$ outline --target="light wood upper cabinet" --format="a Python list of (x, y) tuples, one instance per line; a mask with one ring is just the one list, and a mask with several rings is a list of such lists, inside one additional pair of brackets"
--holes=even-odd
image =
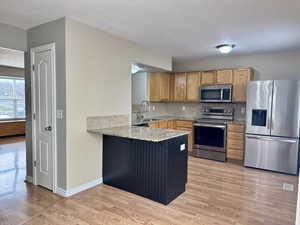
[(168, 101), (169, 101), (170, 95), (170, 73), (154, 72), (156, 73), (150, 73), (149, 76), (149, 85), (150, 93), (149, 100), (153, 102)]
[(186, 73), (175, 73), (174, 76), (174, 101), (185, 101), (186, 99), (186, 83), (187, 85)]
[(245, 102), (246, 100), (247, 83), (252, 80), (253, 80), (253, 72), (251, 68), (246, 68), (248, 69), (237, 69), (233, 71), (233, 102)]
[(201, 76), (201, 72), (188, 72), (187, 75), (187, 90), (186, 101), (197, 102), (199, 99), (199, 89)]
[(160, 101), (160, 77), (159, 73), (150, 73), (148, 77), (149, 81), (149, 85), (150, 93), (149, 100), (153, 102), (157, 102)]
[(169, 101), (169, 97), (170, 93), (169, 89), (170, 87), (170, 74), (168, 73), (161, 73), (160, 78), (160, 100), (163, 101)]
[(201, 73), (201, 85), (214, 85), (216, 81), (216, 71), (205, 71)]
[(216, 84), (232, 84), (233, 82), (233, 70), (218, 70), (216, 76)]
[(174, 96), (175, 80), (175, 75), (173, 74), (170, 75), (169, 88), (169, 101), (172, 102), (174, 101)]

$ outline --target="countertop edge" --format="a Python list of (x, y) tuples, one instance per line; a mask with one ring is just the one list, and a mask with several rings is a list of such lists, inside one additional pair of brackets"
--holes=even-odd
[[(105, 129), (116, 129), (119, 127), (111, 127), (113, 128), (95, 129), (88, 129), (87, 132), (90, 133), (102, 135), (105, 135), (119, 137), (131, 139), (146, 141), (153, 142), (159, 142), (168, 140), (182, 136), (187, 135), (189, 135), (190, 132), (186, 131), (177, 131), (176, 130), (177, 134), (173, 134), (169, 137), (155, 138), (148, 138), (142, 137), (144, 138), (128, 135), (124, 135), (114, 134), (111, 132), (105, 131)], [(157, 128), (148, 128), (146, 129), (156, 130), (154, 129), (164, 130), (172, 132), (172, 130)]]

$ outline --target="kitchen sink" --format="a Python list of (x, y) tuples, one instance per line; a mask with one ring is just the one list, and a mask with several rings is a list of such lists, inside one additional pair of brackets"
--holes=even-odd
[(148, 123), (149, 122), (153, 122), (161, 120), (159, 119), (144, 119), (143, 122)]

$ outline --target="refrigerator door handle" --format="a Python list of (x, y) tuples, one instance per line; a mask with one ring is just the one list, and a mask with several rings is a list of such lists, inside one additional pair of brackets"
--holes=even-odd
[(269, 131), (272, 127), (272, 121), (269, 117), (267, 120), (267, 129), (269, 129)]
[(278, 138), (265, 137), (251, 136), (246, 136), (247, 138), (252, 139), (256, 139), (270, 141), (276, 141), (288, 143), (297, 143), (297, 140), (288, 139)]

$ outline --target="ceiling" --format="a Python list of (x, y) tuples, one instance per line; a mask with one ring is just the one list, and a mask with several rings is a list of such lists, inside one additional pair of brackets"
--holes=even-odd
[(300, 0), (173, 0), (131, 0), (127, 1), (121, 0), (50, 0), (46, 1), (36, 0), (2, 0), (0, 10), (0, 21), (9, 24), (26, 29), (64, 16), (70, 17), (133, 41), (137, 42), (146, 47), (157, 50), (164, 54), (173, 56), (178, 60), (199, 59), (219, 55), (214, 46), (223, 43), (236, 43), (236, 48), (232, 54), (247, 54), (295, 49), (300, 49)]
[(0, 66), (7, 66), (11, 67), (24, 68), (24, 52), (16, 50), (6, 49), (8, 48), (1, 48), (0, 46)]

